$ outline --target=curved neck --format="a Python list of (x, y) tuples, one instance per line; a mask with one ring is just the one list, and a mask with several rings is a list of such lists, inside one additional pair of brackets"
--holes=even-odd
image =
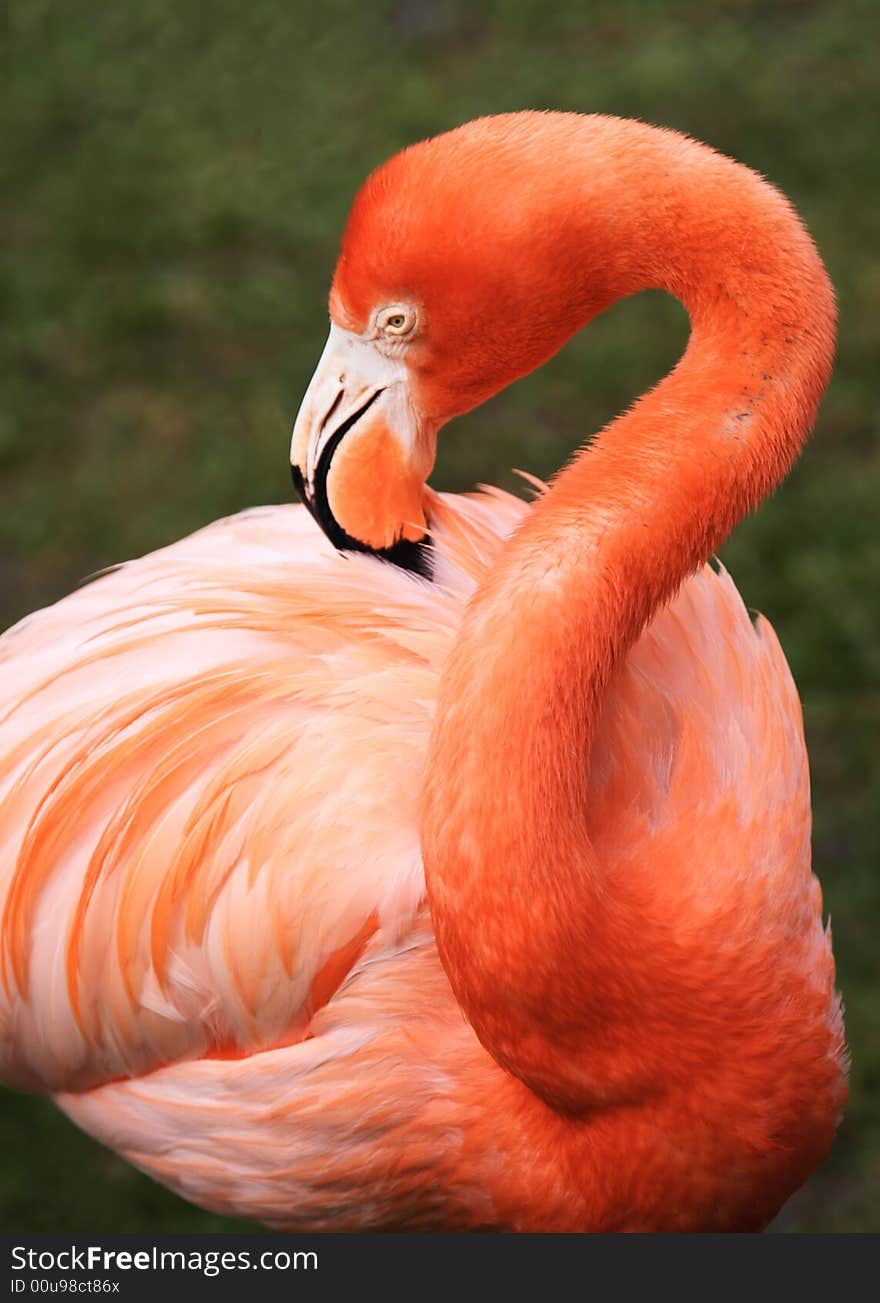
[(639, 127), (624, 162), (614, 157), (582, 223), (561, 210), (557, 227), (571, 243), (566, 256), (573, 267), (579, 240), (590, 238), (593, 309), (640, 288), (665, 288), (682, 300), (691, 315), (692, 333), (685, 355), (670, 375), (575, 457), (535, 508), (475, 597), (443, 677), (425, 784), (422, 838), (427, 884), (441, 957), (459, 1002), (490, 1054), (552, 1104), (575, 1110), (640, 1091), (667, 1068), (649, 1047), (669, 1043), (641, 1033), (670, 1025), (680, 1070), (688, 1060), (673, 1013), (687, 984), (686, 966), (671, 976), (653, 944), (664, 924), (613, 865), (600, 864), (586, 835), (590, 796), (588, 755), (610, 675), (655, 612), (712, 553), (735, 525), (784, 476), (808, 432), (828, 376), (833, 348), (834, 298), (816, 250), (785, 200), (748, 170), (681, 138)]

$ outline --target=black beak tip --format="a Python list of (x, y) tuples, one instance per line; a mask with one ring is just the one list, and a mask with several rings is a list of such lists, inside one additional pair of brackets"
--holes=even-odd
[(433, 578), (433, 547), (431, 538), (427, 534), (417, 541), (403, 539), (385, 549), (373, 549), (347, 533), (338, 523), (330, 511), (325, 498), (316, 505), (312, 503), (306, 489), (303, 474), (297, 465), (291, 463), (291, 472), (294, 490), (298, 498), (338, 551), (354, 551), (373, 555), (429, 580)]
[(387, 549), (378, 550), (373, 553), (396, 565), (428, 580), (432, 580), (434, 568), (433, 547), (431, 536), (426, 534), (420, 540), (414, 541), (402, 539)]
[(291, 474), (294, 491), (300, 501), (314, 518), (315, 514), (310, 501), (306, 490), (304, 477), (302, 472), (296, 464), (291, 463)]

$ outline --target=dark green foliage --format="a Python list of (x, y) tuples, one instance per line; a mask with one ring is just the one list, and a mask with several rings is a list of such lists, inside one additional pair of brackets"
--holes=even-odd
[[(722, 554), (747, 601), (771, 617), (803, 692), (815, 790), (815, 858), (832, 918), (853, 1058), (852, 1101), (832, 1158), (776, 1222), (783, 1230), (880, 1231), (880, 1025), (878, 1021), (880, 594), (877, 358), (880, 353), (880, 288), (877, 52), (880, 12), (874, 0), (737, 0), (583, 4), (578, 0), (399, 0), (395, 3), (155, 0), (110, 5), (78, 0), (18, 0), (11, 13), (6, 92), (11, 127), (4, 131), (0, 359), (0, 612), (7, 623), (108, 563), (154, 548), (226, 512), (290, 497), (286, 447), (293, 414), (324, 339), (326, 290), (348, 202), (366, 172), (397, 147), (482, 113), (534, 106), (617, 113), (679, 128), (751, 164), (790, 195), (810, 225), (839, 288), (840, 357), (814, 441), (784, 489), (741, 528)], [(673, 363), (685, 340), (686, 322), (678, 306), (654, 294), (623, 304), (577, 339), (555, 361), (446, 433), (433, 483), (460, 490), (479, 480), (512, 484), (511, 465), (544, 475)], [(227, 1224), (181, 1203), (81, 1136), (45, 1102), (4, 1095), (0, 1115), (0, 1223), (7, 1229), (203, 1229)]]

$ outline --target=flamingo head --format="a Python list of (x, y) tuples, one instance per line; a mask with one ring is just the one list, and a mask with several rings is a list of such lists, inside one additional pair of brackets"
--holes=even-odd
[(294, 482), (303, 500), (337, 547), (376, 552), (411, 569), (428, 573), (429, 494), (425, 483), (434, 463), (437, 433), (443, 425), (546, 361), (601, 304), (572, 246), (582, 238), (572, 218), (570, 184), (547, 161), (571, 148), (572, 115), (526, 113), (482, 119), (404, 150), (373, 173), (357, 195), (346, 228), (330, 295), (330, 335), (295, 422), (291, 451)]

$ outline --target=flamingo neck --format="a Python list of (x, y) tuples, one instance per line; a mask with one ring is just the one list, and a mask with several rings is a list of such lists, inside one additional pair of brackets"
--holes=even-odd
[(663, 1080), (673, 1059), (678, 1072), (688, 1071), (687, 1032), (675, 1010), (694, 1005), (686, 954), (671, 972), (663, 920), (614, 866), (599, 862), (588, 837), (590, 748), (610, 676), (653, 615), (787, 472), (810, 427), (831, 366), (834, 320), (833, 294), (815, 248), (786, 201), (751, 172), (692, 143), (639, 127), (625, 161), (609, 160), (582, 227), (560, 193), (557, 228), (571, 244), (564, 257), (577, 278), (579, 239), (603, 242), (589, 269), (599, 306), (642, 288), (664, 288), (683, 301), (693, 327), (686, 354), (668, 377), (575, 457), (536, 506), (472, 602), (443, 678), (426, 775), (422, 840), (428, 890), (441, 958), (463, 1011), (493, 1057), (555, 1107), (581, 1112), (600, 1101), (626, 1100)]

